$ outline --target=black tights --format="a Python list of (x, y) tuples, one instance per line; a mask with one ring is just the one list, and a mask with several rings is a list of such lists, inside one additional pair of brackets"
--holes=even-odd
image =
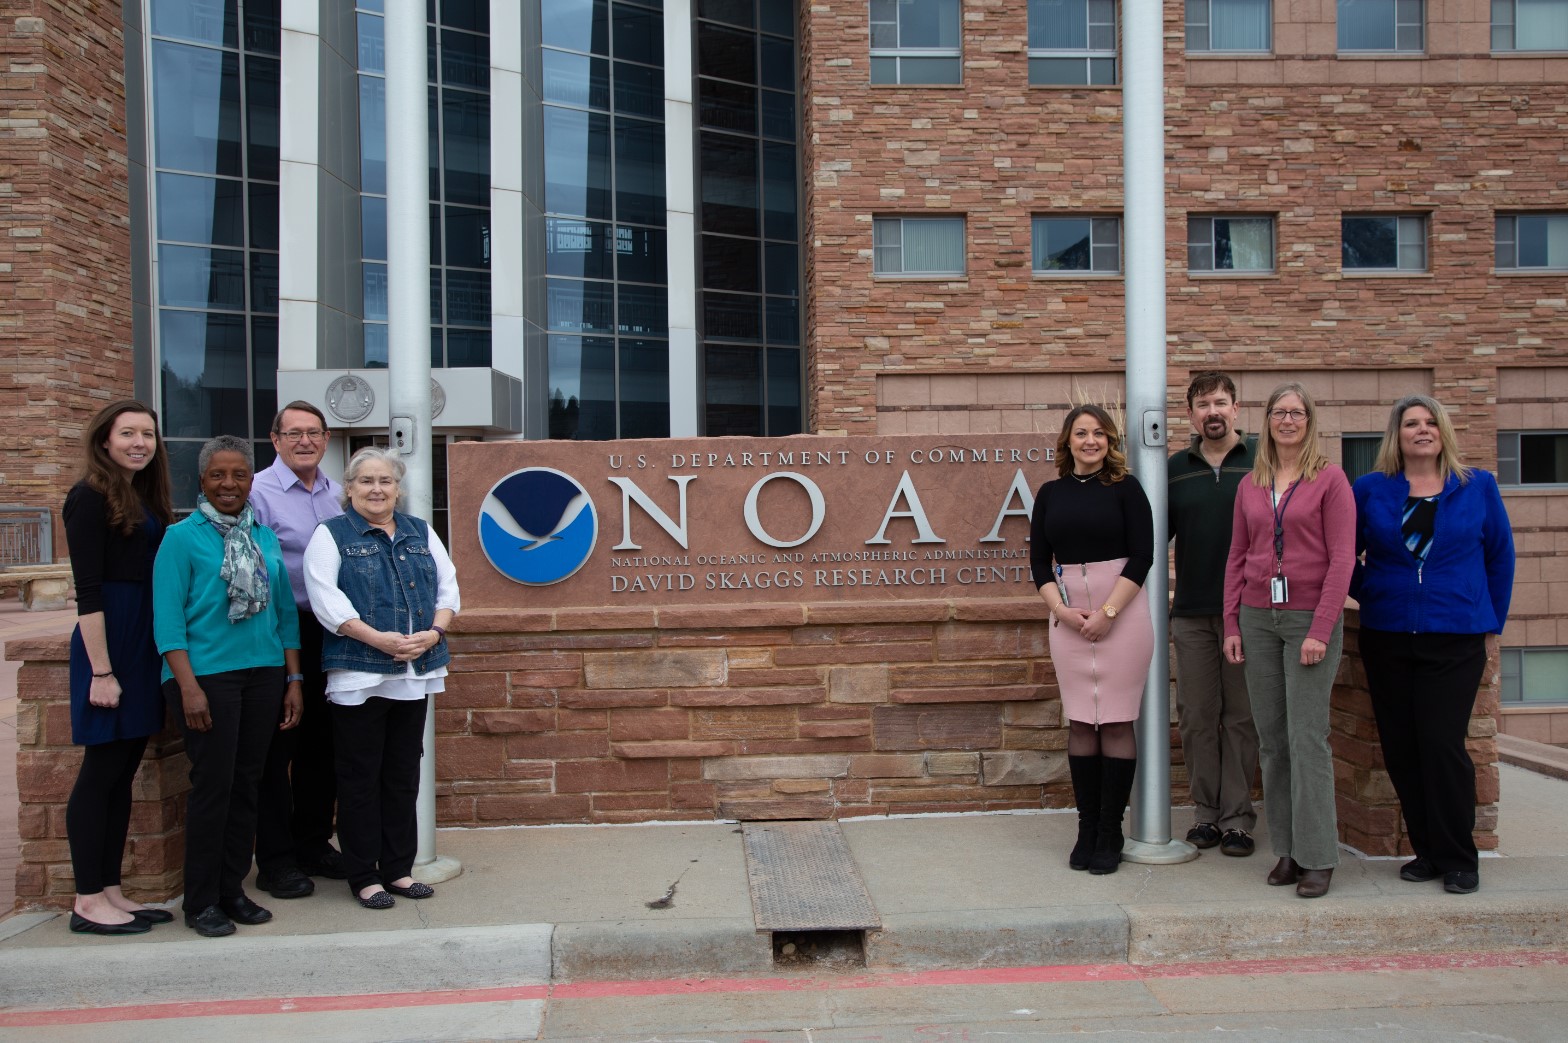
[(81, 768), (67, 804), (66, 823), (77, 895), (100, 894), (107, 886), (119, 886), (132, 805), (132, 782), (148, 742), (147, 736), (86, 745)]
[(1072, 756), (1092, 756), (1099, 755), (1123, 759), (1136, 759), (1137, 754), (1135, 730), (1135, 722), (1110, 722), (1096, 726), (1088, 722), (1069, 720), (1068, 754)]

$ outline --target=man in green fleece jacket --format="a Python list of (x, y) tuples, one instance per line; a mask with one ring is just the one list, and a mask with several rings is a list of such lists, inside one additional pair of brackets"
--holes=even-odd
[(1186, 840), (1203, 849), (1218, 846), (1225, 855), (1246, 856), (1253, 854), (1256, 813), (1250, 796), (1258, 764), (1258, 742), (1242, 667), (1227, 662), (1222, 653), (1224, 572), (1231, 539), (1233, 508), (1238, 485), (1252, 470), (1256, 442), (1237, 429), (1240, 409), (1234, 380), (1221, 371), (1194, 374), (1187, 390), (1188, 415), (1194, 435), (1191, 445), (1170, 457), (1168, 475), (1169, 534), (1175, 541), (1176, 581), (1169, 629), (1176, 658), (1179, 727), (1195, 813)]

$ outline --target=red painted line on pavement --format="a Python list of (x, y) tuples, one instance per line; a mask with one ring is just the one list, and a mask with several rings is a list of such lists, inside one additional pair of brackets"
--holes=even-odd
[(614, 981), (363, 995), (175, 1002), (90, 1009), (0, 1011), (0, 1028), (98, 1024), (125, 1021), (364, 1010), (514, 1001), (810, 991), (832, 991), (886, 988), (1135, 981), (1246, 975), (1257, 976), (1310, 973), (1406, 972), (1428, 970), (1568, 966), (1568, 951), (1530, 951), (1427, 954), (1218, 961), (1148, 965), (1113, 964), (998, 968), (871, 974), (843, 977), (698, 978), (663, 981)]

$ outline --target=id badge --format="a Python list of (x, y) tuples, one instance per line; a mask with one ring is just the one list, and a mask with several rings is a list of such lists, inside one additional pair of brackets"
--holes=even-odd
[(1287, 578), (1282, 575), (1277, 575), (1271, 579), (1271, 604), (1280, 605), (1287, 603), (1289, 599)]

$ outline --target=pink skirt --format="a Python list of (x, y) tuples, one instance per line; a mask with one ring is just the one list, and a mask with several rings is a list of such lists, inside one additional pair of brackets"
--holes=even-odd
[[(1107, 637), (1092, 643), (1067, 626), (1048, 623), (1049, 643), (1064, 713), (1069, 720), (1097, 724), (1137, 720), (1153, 653), (1153, 632), (1146, 591), (1141, 586), (1135, 598), (1117, 614)], [(1062, 578), (1070, 607), (1098, 608), (1106, 603), (1127, 559), (1062, 566)]]

